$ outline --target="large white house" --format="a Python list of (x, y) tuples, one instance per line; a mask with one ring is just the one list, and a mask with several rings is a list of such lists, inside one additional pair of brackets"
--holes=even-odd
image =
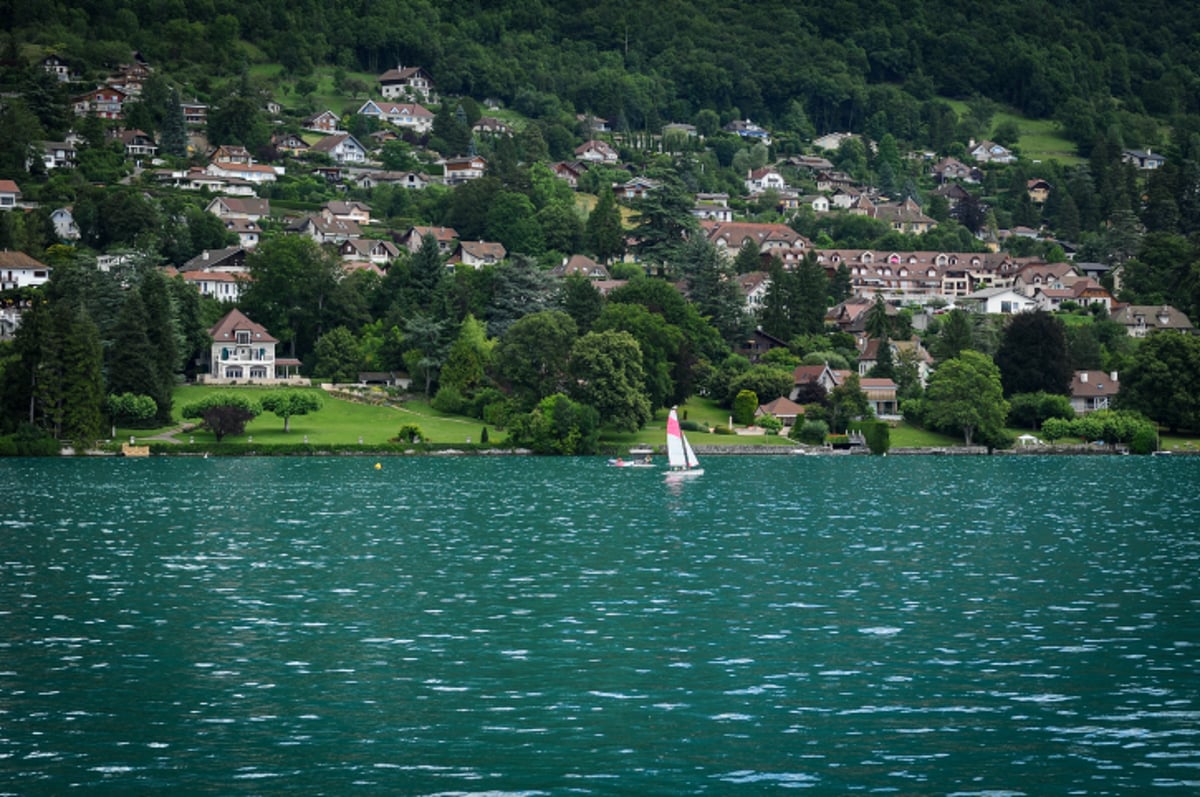
[(435, 115), (420, 104), (410, 102), (408, 103), (368, 100), (357, 112), (357, 114), (375, 118), (403, 128), (411, 129), (419, 133), (424, 133), (432, 130)]
[(231, 382), (236, 381), (273, 382), (293, 379), (297, 372), (300, 364), (295, 358), (281, 358), (276, 356), (276, 346), (279, 342), (264, 327), (252, 321), (239, 310), (234, 309), (224, 316), (210, 331), (213, 341), (210, 356), (210, 374), (204, 380), (208, 382)]
[(44, 284), (49, 278), (51, 267), (46, 265), (22, 252), (6, 250), (1, 250), (0, 255), (0, 290), (6, 290)]

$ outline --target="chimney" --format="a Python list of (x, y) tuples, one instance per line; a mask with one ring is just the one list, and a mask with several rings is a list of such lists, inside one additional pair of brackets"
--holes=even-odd
[(204, 250), (202, 253), (202, 260), (206, 262), (209, 258), (209, 254), (210, 254), (208, 250)]
[(1110, 374), (1110, 381), (1115, 383), (1118, 382), (1118, 372), (1113, 370)]
[(1088, 373), (1085, 371), (1080, 371), (1080, 382), (1085, 385), (1088, 381)]

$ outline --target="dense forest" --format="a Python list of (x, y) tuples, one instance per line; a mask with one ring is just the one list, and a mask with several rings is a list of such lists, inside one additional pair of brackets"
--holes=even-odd
[(3, 0), (0, 17), (7, 20), (9, 53), (20, 43), (59, 52), (82, 71), (102, 71), (126, 60), (131, 46), (203, 95), (216, 76), (241, 74), (249, 63), (281, 62), (291, 74), (303, 74), (324, 63), (375, 74), (398, 64), (419, 64), (437, 76), (439, 89), (450, 94), (494, 98), (534, 116), (559, 104), (616, 121), (621, 128), (657, 131), (665, 121), (691, 122), (702, 110), (773, 124), (801, 111), (818, 132), (867, 129), (883, 124), (901, 140), (911, 140), (921, 120), (921, 103), (936, 98), (986, 97), (1034, 118), (1055, 118), (1086, 151), (1098, 133), (1124, 132), (1127, 146), (1148, 146), (1157, 120), (1200, 111), (1200, 17), (1176, 3), (1075, 0), (1052, 4), (1025, 0), (973, 3), (930, 0), (907, 2), (795, 2), (784, 0), (731, 4), (708, 0), (601, 0), (586, 7), (561, 0), (480, 0), (450, 3), (433, 0)]

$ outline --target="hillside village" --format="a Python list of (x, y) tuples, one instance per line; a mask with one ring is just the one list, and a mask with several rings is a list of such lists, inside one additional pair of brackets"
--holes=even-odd
[[(1039, 166), (993, 140), (961, 140), (949, 154), (920, 150), (901, 153), (890, 133), (877, 142), (855, 132), (815, 136), (800, 152), (772, 149), (772, 132), (748, 119), (732, 119), (716, 130), (675, 122), (653, 132), (631, 132), (590, 114), (576, 114), (572, 141), (555, 141), (556, 159), (533, 125), (484, 98), (442, 96), (435, 76), (420, 66), (396, 65), (341, 105), (300, 116), (247, 84), (217, 107), (183, 97), (137, 53), (96, 86), (86, 84), (53, 52), (33, 66), (68, 88), (73, 122), (61, 141), (34, 141), (24, 176), (0, 180), (0, 211), (25, 221), (6, 225), (5, 242), (26, 241), (26, 251), (0, 251), (1, 339), (17, 337), (26, 311), (57, 268), (85, 263), (104, 273), (147, 264), (199, 295), (210, 336), (237, 322), (239, 343), (270, 342), (252, 355), (218, 341), (199, 348), (187, 373), (206, 383), (286, 383), (332, 375), (330, 363), (315, 356), (319, 334), (272, 329), (253, 318), (257, 254), (288, 238), (303, 239), (339, 270), (336, 280), (376, 289), (400, 272), (411, 281), (416, 257), (429, 254), (459, 286), (483, 284), (463, 273), (500, 274), (517, 259), (560, 287), (569, 279), (588, 285), (602, 300), (644, 276), (665, 278), (683, 298), (697, 302), (697, 276), (679, 260), (685, 240), (710, 244), (725, 295), (736, 295), (738, 319), (721, 330), (731, 351), (750, 363), (785, 362), (772, 348), (799, 356), (793, 336), (821, 331), (780, 322), (781, 282), (814, 263), (823, 277), (824, 332), (843, 334), (841, 356), (822, 365), (796, 364), (790, 389), (763, 399), (758, 410), (794, 426), (814, 383), (830, 393), (854, 376), (874, 417), (899, 421), (903, 396), (925, 388), (939, 361), (928, 344), (949, 312), (968, 312), (977, 327), (1033, 311), (1099, 314), (1138, 340), (1161, 330), (1193, 334), (1193, 320), (1177, 306), (1123, 301), (1123, 261), (1080, 259), (1080, 246), (1045, 224), (998, 226), (997, 220), (1033, 219), (1065, 189), (1037, 174)], [(689, 190), (685, 165), (715, 147), (733, 148), (731, 167), (745, 167), (735, 191)], [(1121, 383), (1114, 369), (1078, 368), (1070, 379), (1070, 402), (1078, 414), (1108, 408)], [(413, 359), (358, 356), (337, 372), (341, 381), (408, 383)], [(171, 214), (192, 232), (190, 246), (164, 247), (133, 216)], [(1118, 157), (1130, 180), (1144, 180), (1167, 162), (1154, 152), (1126, 148)], [(867, 223), (885, 247), (838, 246), (829, 231)], [(1003, 200), (1014, 212), (992, 208), (1000, 176), (1019, 175), (1020, 188)], [(247, 114), (270, 131), (263, 146), (250, 147)], [(486, 294), (453, 314), (452, 323), (475, 311), (489, 322)], [(78, 172), (109, 173), (112, 183), (80, 187)], [(895, 361), (911, 366), (917, 384), (891, 376)], [(131, 231), (115, 234), (111, 214), (130, 213)], [(605, 238), (598, 216), (613, 212), (618, 232)], [(897, 322), (884, 329), (870, 319), (875, 307)], [(646, 237), (666, 229), (668, 241), (657, 250)], [(159, 114), (154, 133), (131, 125)], [(253, 102), (230, 120), (227, 105)], [(129, 209), (104, 204), (119, 193)], [(159, 108), (147, 108), (149, 83)], [(76, 202), (54, 201), (75, 192)], [(924, 248), (931, 241), (956, 247)]]

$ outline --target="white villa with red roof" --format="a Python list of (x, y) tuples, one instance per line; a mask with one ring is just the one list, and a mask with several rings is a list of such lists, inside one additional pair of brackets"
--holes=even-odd
[(202, 379), (207, 383), (255, 382), (262, 383), (271, 383), (296, 380), (300, 363), (298, 359), (277, 357), (275, 348), (279, 342), (262, 326), (252, 321), (239, 310), (233, 309), (220, 320), (210, 331), (213, 341), (210, 358), (210, 373)]

